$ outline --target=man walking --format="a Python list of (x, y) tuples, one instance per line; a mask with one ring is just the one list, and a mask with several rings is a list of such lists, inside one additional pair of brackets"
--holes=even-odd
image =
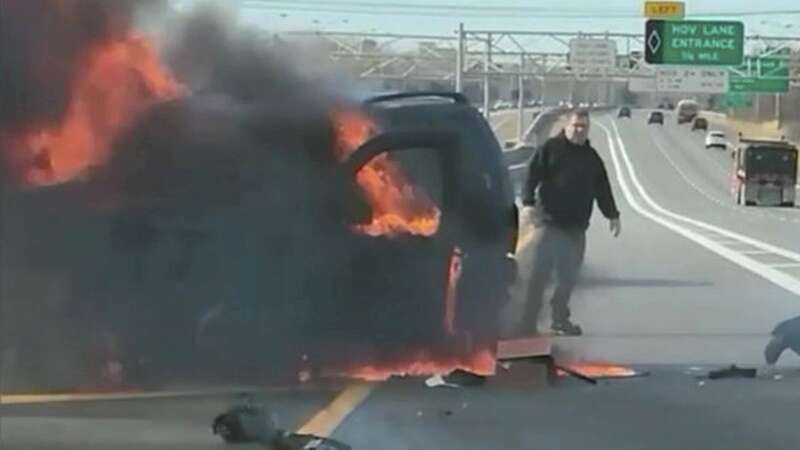
[(552, 310), (552, 329), (557, 334), (574, 336), (583, 334), (581, 328), (570, 321), (569, 301), (583, 261), (585, 249), (585, 232), (588, 227), (595, 199), (604, 216), (609, 219), (611, 233), (616, 237), (621, 233), (621, 223), (604, 164), (588, 140), (590, 122), (588, 110), (574, 110), (568, 116), (568, 123), (560, 134), (548, 140), (534, 154), (529, 164), (527, 181), (522, 195), (523, 211), (535, 228), (533, 247), (533, 267), (527, 293), (527, 307), (523, 323), (529, 333), (536, 332), (536, 325), (543, 301), (544, 291), (552, 272), (555, 272), (555, 290), (551, 300)]

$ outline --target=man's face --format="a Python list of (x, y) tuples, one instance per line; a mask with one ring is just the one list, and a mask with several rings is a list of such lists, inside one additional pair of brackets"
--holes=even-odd
[(578, 145), (582, 145), (587, 141), (589, 130), (589, 118), (575, 115), (571, 115), (568, 123), (565, 129), (565, 133), (568, 140), (573, 143)]

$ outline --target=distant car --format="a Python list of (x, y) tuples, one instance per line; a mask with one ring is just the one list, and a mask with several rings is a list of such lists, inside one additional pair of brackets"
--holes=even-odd
[(665, 124), (664, 123), (664, 116), (662, 112), (660, 111), (653, 111), (649, 114), (648, 119), (648, 124), (652, 124), (657, 123), (661, 125)]
[(624, 106), (619, 109), (618, 114), (618, 118), (627, 117), (627, 118), (631, 118), (631, 111), (629, 107), (625, 106)]
[(718, 148), (723, 150), (727, 150), (727, 142), (725, 138), (725, 133), (721, 131), (711, 131), (706, 135), (705, 142), (705, 149)]
[(707, 131), (708, 129), (708, 120), (702, 117), (698, 117), (694, 119), (692, 126), (692, 131), (697, 130), (702, 130)]

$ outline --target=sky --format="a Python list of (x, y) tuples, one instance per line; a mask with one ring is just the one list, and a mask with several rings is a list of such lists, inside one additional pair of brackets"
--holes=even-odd
[[(273, 31), (306, 30), (402, 33), (452, 35), (462, 21), (468, 29), (481, 29), (592, 32), (599, 31), (643, 32), (644, 21), (642, 17), (643, 1), (633, 0), (427, 0), (226, 0), (228, 4), (237, 1), (244, 5), (240, 17), (243, 22)], [(760, 12), (783, 11), (785, 13), (729, 17), (713, 17), (720, 20), (731, 19), (744, 21), (748, 34), (782, 35), (800, 36), (800, 2), (796, 0), (725, 0), (686, 0), (687, 18), (708, 18), (697, 14), (717, 14), (741, 12)], [(797, 11), (789, 15), (786, 11)]]

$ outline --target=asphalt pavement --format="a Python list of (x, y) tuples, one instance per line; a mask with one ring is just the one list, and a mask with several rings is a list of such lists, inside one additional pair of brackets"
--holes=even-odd
[[(182, 395), (178, 392), (158, 398), (144, 398), (136, 395), (114, 400), (95, 400), (49, 401), (45, 399), (29, 403), (0, 405), (0, 448), (4, 450), (197, 450), (226, 448), (226, 444), (211, 432), (211, 421), (219, 414), (227, 410), (237, 399), (237, 393), (215, 394), (211, 388), (207, 394)], [(263, 389), (251, 387), (242, 391), (251, 393), (262, 403), (268, 405), (280, 428), (296, 430), (309, 421), (342, 390), (341, 384), (303, 388)], [(264, 448), (257, 445), (238, 445), (234, 448), (245, 450)], [(3, 401), (10, 401), (15, 397), (6, 397)]]

